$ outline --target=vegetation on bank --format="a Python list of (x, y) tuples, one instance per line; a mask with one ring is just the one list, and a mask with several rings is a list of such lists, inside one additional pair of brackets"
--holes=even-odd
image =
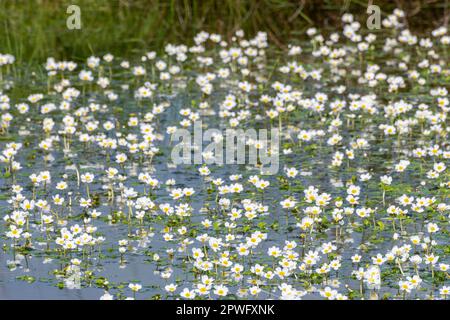
[[(191, 38), (201, 30), (218, 33), (230, 37), (241, 27), (248, 34), (255, 34), (259, 31), (266, 31), (270, 40), (276, 45), (282, 47), (293, 39), (303, 37), (306, 29), (312, 27), (333, 28), (341, 24), (340, 16), (346, 12), (361, 16), (366, 15), (367, 1), (359, 0), (307, 0), (297, 1), (275, 0), (204, 0), (200, 1), (188, 0), (94, 0), (0, 0), (0, 47), (2, 51), (12, 54), (21, 62), (41, 62), (49, 56), (62, 59), (68, 58), (82, 60), (93, 54), (103, 54), (109, 51), (122, 56), (147, 50), (161, 48), (168, 42), (181, 42)], [(369, 1), (379, 6), (384, 17), (397, 6), (406, 12), (406, 21), (414, 28), (422, 31), (429, 30), (448, 23), (449, 9), (448, 0), (406, 0), (402, 1)], [(67, 9), (68, 5), (78, 5), (81, 10), (82, 29), (78, 30), (70, 30), (66, 27)]]

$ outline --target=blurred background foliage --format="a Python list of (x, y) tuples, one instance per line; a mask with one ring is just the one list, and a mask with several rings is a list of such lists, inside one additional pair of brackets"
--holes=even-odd
[[(166, 42), (191, 43), (193, 35), (202, 30), (218, 33), (230, 37), (236, 30), (241, 29), (252, 35), (258, 31), (268, 31), (270, 40), (282, 48), (289, 40), (302, 37), (305, 30), (312, 26), (331, 29), (340, 24), (340, 17), (345, 12), (351, 12), (365, 21), (368, 3), (379, 5), (384, 16), (397, 7), (406, 11), (408, 27), (417, 32), (428, 30), (444, 24), (448, 24), (449, 14), (449, 0), (391, 0), (387, 1), (341, 0), (299, 0), (295, 1), (279, 0), (127, 0), (0, 0), (0, 53), (11, 53), (21, 62), (43, 61), (50, 56), (61, 59), (68, 58), (76, 60), (83, 59), (92, 54), (102, 54), (108, 52), (122, 56), (144, 50), (161, 48)], [(70, 30), (66, 27), (67, 7), (72, 4), (78, 5), (81, 9), (82, 30)]]

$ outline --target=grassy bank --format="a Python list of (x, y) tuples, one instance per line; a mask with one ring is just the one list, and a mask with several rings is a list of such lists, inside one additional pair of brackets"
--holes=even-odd
[[(116, 54), (124, 55), (144, 49), (157, 48), (167, 41), (183, 41), (201, 30), (229, 35), (239, 28), (251, 33), (261, 30), (267, 31), (272, 41), (281, 47), (288, 39), (301, 35), (304, 30), (311, 26), (321, 26), (326, 27), (338, 23), (340, 15), (346, 11), (361, 15), (366, 15), (367, 1), (332, 0), (298, 1), (270, 0), (229, 0), (215, 1), (171, 0), (167, 1), (153, 0), (26, 0), (0, 0), (0, 52), (13, 54), (21, 62), (41, 61), (50, 56), (62, 58), (82, 59), (94, 53), (98, 54), (111, 51)], [(402, 7), (408, 14), (407, 19), (412, 28), (429, 29), (448, 22), (448, 0), (430, 1), (372, 1), (380, 6), (383, 12), (391, 12), (394, 7)], [(81, 7), (82, 30), (70, 30), (66, 27), (67, 7), (73, 3)]]

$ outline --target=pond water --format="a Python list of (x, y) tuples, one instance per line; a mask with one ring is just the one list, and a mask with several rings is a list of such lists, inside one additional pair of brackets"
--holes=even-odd
[[(450, 79), (446, 30), (419, 38), (403, 30), (401, 26), (370, 35), (347, 18), (343, 18), (343, 29), (334, 33), (309, 30), (306, 40), (283, 51), (275, 50), (264, 32), (251, 39), (239, 34), (227, 43), (219, 35), (199, 34), (196, 45), (167, 46), (163, 53), (125, 59), (109, 55), (92, 57), (83, 63), (48, 61), (42, 66), (24, 70), (17, 62), (2, 65), (0, 149), (2, 153), (0, 204), (1, 212), (0, 299), (172, 299), (176, 298), (217, 299), (381, 299), (446, 298), (449, 287), (449, 198), (448, 87)], [(205, 129), (276, 129), (282, 134), (278, 145), (246, 139), (250, 147), (260, 142), (279, 158), (279, 171), (269, 175), (260, 164), (173, 164), (172, 150), (179, 141), (171, 141), (171, 134), (181, 127), (191, 131), (199, 119)]]

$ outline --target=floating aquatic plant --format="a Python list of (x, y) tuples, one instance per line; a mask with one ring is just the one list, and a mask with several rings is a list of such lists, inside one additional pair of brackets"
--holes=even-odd
[[(44, 288), (77, 289), (90, 298), (115, 299), (151, 298), (156, 299), (305, 299), (319, 297), (329, 299), (447, 299), (450, 291), (449, 194), (448, 88), (450, 75), (446, 53), (450, 38), (444, 26), (423, 37), (415, 36), (402, 22), (403, 12), (397, 9), (383, 20), (384, 31), (368, 34), (350, 13), (342, 15), (342, 29), (330, 33), (308, 28), (305, 42), (290, 45), (283, 53), (273, 49), (264, 31), (249, 39), (240, 29), (229, 42), (220, 35), (201, 32), (194, 37), (194, 45), (167, 44), (162, 55), (151, 52), (126, 61), (109, 53), (88, 58), (84, 64), (48, 58), (44, 65), (46, 72), (28, 84), (4, 67), (15, 63), (13, 55), (0, 54), (0, 118), (2, 243), (1, 268), (9, 269), (4, 282), (11, 286), (21, 280)], [(174, 164), (172, 134), (181, 129), (192, 130), (201, 119), (203, 129), (218, 128), (209, 138), (217, 142), (224, 140), (221, 129), (274, 128), (281, 134), (279, 146), (270, 146), (257, 138), (243, 140), (247, 149), (254, 147), (279, 157), (280, 171), (268, 176), (259, 157), (255, 163), (228, 164), (211, 162), (218, 151), (189, 146), (188, 153), (199, 153), (199, 163)]]

